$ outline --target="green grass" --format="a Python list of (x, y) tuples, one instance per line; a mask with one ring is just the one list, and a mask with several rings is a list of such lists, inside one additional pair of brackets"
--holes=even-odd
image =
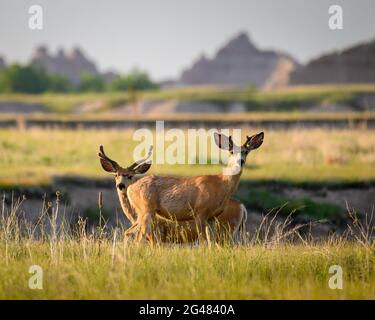
[[(364, 130), (330, 130), (316, 129), (311, 130), (273, 131), (266, 132), (265, 141), (260, 149), (250, 154), (242, 176), (238, 192), (235, 196), (250, 209), (266, 213), (273, 209), (282, 207), (280, 214), (287, 215), (294, 211), (295, 216), (301, 214), (312, 219), (326, 219), (338, 221), (346, 213), (341, 207), (330, 203), (320, 202), (305, 198), (290, 198), (283, 196), (283, 187), (293, 186), (306, 188), (339, 187), (371, 184), (375, 184), (375, 132)], [(92, 180), (112, 179), (111, 175), (103, 171), (99, 163), (97, 155), (99, 145), (104, 144), (108, 155), (126, 167), (132, 160), (132, 152), (137, 144), (132, 139), (132, 132), (117, 130), (104, 131), (100, 130), (30, 130), (26, 131), (8, 130), (0, 130), (0, 161), (2, 165), (0, 169), (0, 189), (17, 190), (22, 194), (35, 194), (41, 197), (45, 193), (51, 193), (58, 188), (69, 198), (69, 191), (58, 185), (57, 178), (69, 179), (75, 183), (81, 178)], [(149, 174), (187, 176), (222, 173), (223, 165), (163, 165), (153, 164)], [(92, 216), (90, 209), (85, 216)]]
[[(261, 91), (241, 89), (226, 89), (213, 87), (172, 89), (138, 92), (138, 99), (165, 100), (194, 101), (211, 102), (220, 105), (225, 109), (229, 102), (244, 102), (249, 111), (280, 111), (303, 110), (306, 106), (314, 104), (318, 105), (328, 103), (341, 103), (355, 106), (359, 96), (365, 94), (371, 94), (375, 93), (375, 85), (321, 85), (319, 86), (297, 86), (281, 90), (269, 91)], [(127, 103), (129, 99), (127, 92), (121, 93), (105, 92), (107, 93), (82, 93), (54, 94), (50, 93), (38, 95), (16, 94), (0, 94), (0, 101), (13, 101), (25, 103), (44, 105), (49, 111), (61, 113), (68, 113), (73, 111), (75, 107), (83, 103), (97, 102), (101, 105), (100, 109), (104, 111)]]
[[(323, 185), (329, 183), (344, 184), (373, 182), (375, 178), (375, 132), (370, 130), (326, 130), (322, 129), (302, 130), (284, 131), (266, 131), (264, 143), (260, 149), (255, 151), (249, 155), (246, 166), (243, 172), (242, 181), (282, 181), (292, 183), (314, 183)], [(132, 153), (137, 143), (132, 141), (132, 131), (110, 130), (105, 131), (101, 130), (29, 130), (25, 131), (9, 130), (0, 130), (0, 187), (49, 185), (54, 182), (54, 177), (79, 176), (93, 178), (109, 178), (110, 176), (101, 169), (97, 155), (99, 145), (103, 143), (109, 155), (124, 166), (129, 165), (132, 160)], [(182, 165), (154, 164), (149, 173), (154, 174), (186, 176), (221, 173), (222, 165)]]
[(259, 122), (260, 126), (262, 121), (281, 123), (300, 121), (312, 122), (317, 121), (329, 123), (334, 123), (336, 121), (343, 121), (347, 122), (349, 127), (356, 121), (364, 122), (375, 120), (375, 112), (334, 112), (320, 113), (293, 111), (284, 112), (279, 110), (278, 112), (256, 112), (234, 113), (217, 113), (213, 114), (207, 113), (203, 114), (191, 113), (183, 113), (156, 115), (144, 115), (135, 117), (133, 114), (115, 114), (108, 112), (78, 114), (66, 113), (62, 114), (50, 113), (41, 113), (25, 115), (5, 114), (0, 114), (0, 121), (36, 121), (47, 124), (51, 121), (57, 121), (63, 124), (69, 122), (76, 122), (80, 123), (93, 122), (100, 122), (105, 124), (107, 122), (131, 121), (135, 123), (145, 121), (153, 121), (158, 120), (182, 122), (190, 121), (193, 122), (199, 122), (204, 121), (209, 124), (210, 123), (217, 124), (218, 119), (225, 118), (225, 121), (232, 122), (240, 121)]
[[(374, 255), (367, 249), (356, 244), (289, 245), (284, 243), (274, 247), (266, 247), (261, 245), (212, 247), (203, 245), (195, 248), (174, 246), (149, 247), (136, 245), (122, 241), (114, 243), (108, 240), (101, 242), (87, 238), (79, 240), (65, 240), (54, 243), (33, 241), (7, 243), (7, 252), (4, 241), (0, 241), (0, 299), (375, 299), (375, 272)], [(29, 267), (35, 264), (39, 265), (44, 269), (42, 290), (32, 290), (28, 288)], [(331, 290), (327, 284), (331, 275), (328, 271), (331, 265), (340, 265), (343, 270), (343, 290)]]
[[(72, 234), (52, 234), (39, 237), (22, 232), (18, 225), (22, 219), (11, 218), (7, 220), (7, 215), (1, 212), (0, 221), (0, 299), (189, 299), (375, 299), (375, 258), (373, 241), (366, 246), (360, 241), (352, 242), (342, 238), (323, 242), (253, 241), (240, 246), (207, 244), (198, 247), (165, 245), (151, 247), (122, 239), (121, 232), (117, 233), (116, 240), (111, 236), (101, 239), (84, 233), (83, 228)], [(307, 212), (321, 218), (336, 216), (337, 207), (304, 199), (286, 199), (273, 189), (265, 190), (261, 184), (313, 184), (317, 185), (366, 183), (375, 181), (375, 132), (364, 130), (315, 130), (266, 131), (264, 143), (260, 149), (250, 154), (241, 184), (256, 186), (254, 197), (246, 192), (242, 197), (251, 204), (267, 210), (273, 206), (281, 206), (285, 200), (290, 202), (283, 213), (287, 214), (296, 207), (304, 206)], [(39, 188), (43, 192), (54, 183), (54, 177), (87, 177), (91, 179), (110, 178), (101, 168), (97, 158), (98, 146), (103, 143), (109, 156), (125, 165), (131, 163), (132, 151), (136, 144), (132, 139), (132, 131), (108, 130), (29, 130), (25, 131), (9, 130), (0, 130), (0, 188), (26, 187)], [(149, 173), (185, 176), (221, 173), (222, 165), (154, 165)], [(28, 288), (29, 267), (36, 264), (44, 269), (43, 290), (32, 290)], [(343, 270), (343, 290), (333, 290), (328, 287), (330, 265), (340, 265)], [(89, 218), (96, 219), (98, 210), (90, 209), (83, 213)], [(46, 220), (54, 218), (53, 213)]]
[(357, 85), (322, 85), (300, 86), (293, 86), (285, 89), (269, 91), (259, 91), (252, 89), (226, 89), (214, 87), (171, 89), (147, 92), (143, 93), (142, 97), (150, 99), (168, 100), (173, 99), (184, 101), (203, 101), (221, 104), (225, 107), (228, 102), (238, 101), (239, 102), (245, 102), (249, 109), (254, 111), (287, 110), (299, 110), (309, 104), (342, 103), (353, 104), (358, 96), (365, 93), (375, 93), (375, 85), (365, 85), (359, 84)]
[(27, 94), (0, 94), (0, 101), (9, 101), (30, 104), (35, 104), (44, 106), (47, 111), (58, 113), (69, 113), (73, 111), (75, 107), (85, 103), (98, 102), (101, 104), (101, 109), (104, 110), (124, 104), (128, 101), (128, 97), (127, 93), (75, 93), (61, 94), (48, 93), (39, 95)]

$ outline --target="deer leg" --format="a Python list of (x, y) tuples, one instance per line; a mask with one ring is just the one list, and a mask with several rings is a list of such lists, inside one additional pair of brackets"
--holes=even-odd
[(166, 242), (168, 233), (167, 232), (166, 227), (160, 219), (160, 217), (157, 217), (155, 214), (155, 219), (154, 219), (152, 227), (153, 231), (152, 234), (154, 240), (158, 243), (162, 242)]
[(145, 238), (149, 239), (150, 240), (152, 236), (152, 230), (153, 216), (154, 214), (150, 212), (145, 212), (147, 213), (138, 216), (137, 223), (139, 226), (139, 228), (137, 236), (137, 241), (141, 241)]
[(139, 224), (138, 226), (137, 222), (135, 223), (130, 227), (126, 230), (125, 229), (124, 235), (127, 236), (133, 234), (137, 232), (139, 228)]
[(206, 241), (207, 239), (206, 226), (207, 228), (207, 220), (205, 216), (199, 215), (195, 217), (196, 231), (197, 229), (198, 239), (201, 240)]

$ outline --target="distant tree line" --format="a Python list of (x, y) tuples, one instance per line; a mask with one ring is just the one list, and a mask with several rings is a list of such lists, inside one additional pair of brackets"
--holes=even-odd
[(151, 80), (147, 73), (138, 70), (134, 70), (125, 75), (116, 77), (111, 81), (106, 81), (102, 76), (93, 76), (89, 74), (82, 74), (80, 84), (74, 86), (68, 79), (62, 76), (48, 74), (41, 68), (31, 65), (24, 65), (14, 64), (0, 71), (0, 92), (30, 93), (35, 94), (47, 92), (56, 92), (60, 93), (73, 92), (93, 92), (116, 91), (129, 91), (153, 89), (158, 88), (158, 85)]

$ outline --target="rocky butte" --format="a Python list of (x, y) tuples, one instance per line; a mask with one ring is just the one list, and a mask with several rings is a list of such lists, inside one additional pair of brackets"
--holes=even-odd
[(375, 83), (375, 39), (374, 41), (353, 46), (340, 52), (334, 52), (330, 54), (323, 55), (296, 69), (291, 75), (290, 84), (312, 84), (345, 83)]
[(295, 59), (288, 55), (280, 52), (269, 50), (260, 50), (253, 44), (246, 33), (240, 33), (217, 51), (216, 55), (211, 59), (201, 56), (190, 68), (183, 71), (179, 81), (179, 85), (209, 85), (232, 86), (236, 87), (240, 86), (253, 85), (259, 88), (264, 88), (268, 89), (284, 87), (289, 84), (289, 78), (290, 74), (298, 65)]
[(81, 78), (82, 74), (87, 74), (98, 77), (99, 73), (94, 63), (87, 58), (82, 52), (79, 48), (73, 48), (70, 52), (66, 53), (60, 48), (55, 56), (49, 53), (47, 48), (43, 46), (39, 46), (34, 52), (31, 60), (31, 64), (39, 66), (45, 69), (48, 74), (54, 74), (62, 76), (68, 79), (72, 84), (76, 85), (80, 83)]

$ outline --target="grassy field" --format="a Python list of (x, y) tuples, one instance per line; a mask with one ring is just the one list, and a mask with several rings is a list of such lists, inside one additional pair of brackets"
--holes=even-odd
[[(170, 245), (159, 245), (152, 247), (142, 244), (138, 245), (122, 237), (122, 230), (116, 229), (116, 236), (109, 231), (106, 237), (98, 238), (98, 234), (87, 234), (82, 223), (76, 231), (62, 232), (52, 227), (48, 234), (37, 235), (30, 225), (24, 229), (18, 227), (19, 220), (11, 213), (17, 209), (8, 209), (4, 199), (0, 209), (0, 299), (117, 299), (121, 298), (130, 299), (375, 299), (375, 259), (373, 239), (362, 241), (349, 241), (346, 237), (332, 238), (322, 242), (302, 241), (295, 243), (282, 236), (276, 239), (253, 239), (240, 246), (229, 244), (219, 246), (213, 243), (203, 244), (197, 247)], [(249, 156), (242, 181), (248, 183), (267, 182), (271, 184), (283, 182), (291, 184), (310, 183), (325, 185), (333, 182), (337, 184), (363, 183), (375, 181), (375, 132), (370, 130), (355, 130), (301, 129), (286, 131), (266, 131), (264, 145)], [(103, 143), (108, 154), (122, 164), (130, 164), (136, 142), (132, 141), (132, 132), (123, 130), (0, 130), (0, 189), (12, 189), (24, 186), (28, 188), (53, 185), (55, 177), (83, 177), (98, 179), (110, 177), (100, 167), (97, 155), (99, 145)], [(195, 175), (221, 172), (222, 165), (152, 165), (151, 174)], [(43, 290), (33, 290), (28, 287), (29, 267), (36, 264), (43, 268)], [(333, 290), (329, 288), (329, 267), (337, 264), (343, 269), (343, 290)], [(285, 200), (278, 195), (271, 196), (259, 189), (252, 198), (264, 205), (277, 206)], [(322, 214), (322, 206), (308, 204), (310, 209)], [(53, 224), (55, 210), (46, 217)], [(336, 211), (324, 204), (326, 212)], [(52, 208), (56, 208), (56, 203), (51, 203)]]
[[(260, 149), (250, 154), (242, 176), (240, 185), (235, 197), (252, 210), (265, 213), (280, 207), (280, 214), (286, 216), (293, 212), (295, 216), (302, 214), (313, 219), (329, 219), (344, 223), (343, 218), (346, 212), (344, 199), (339, 203), (328, 203), (322, 200), (312, 200), (306, 195), (292, 197), (283, 195), (283, 191), (289, 187), (316, 188), (322, 189), (327, 187), (342, 188), (375, 184), (375, 132), (371, 130), (329, 130), (325, 129), (285, 131), (266, 131), (265, 142)], [(26, 131), (10, 130), (0, 130), (0, 190), (19, 191), (18, 195), (33, 193), (40, 201), (46, 192), (52, 194), (58, 189), (63, 192), (67, 202), (70, 197), (69, 188), (57, 184), (60, 180), (68, 180), (76, 184), (83, 179), (92, 185), (96, 181), (109, 180), (113, 177), (102, 170), (97, 155), (99, 145), (103, 144), (111, 158), (126, 166), (132, 163), (132, 153), (137, 143), (132, 140), (133, 132), (128, 130), (45, 130), (35, 129)], [(224, 165), (184, 165), (154, 164), (147, 174), (186, 176), (221, 173)], [(87, 204), (87, 212), (96, 212), (96, 202)], [(107, 216), (112, 216), (112, 212), (106, 212)], [(228, 153), (223, 152), (224, 159)]]
[[(258, 91), (253, 88), (245, 89), (227, 89), (215, 87), (168, 89), (153, 91), (137, 92), (137, 99), (164, 100), (193, 101), (211, 102), (225, 107), (227, 103), (235, 101), (245, 103), (249, 110), (258, 111), (270, 111), (274, 110), (281, 111), (301, 110), (304, 106), (314, 104), (318, 105), (328, 103), (339, 103), (353, 105), (359, 96), (365, 94), (373, 94), (375, 91), (375, 86), (358, 84), (359, 85), (330, 85), (308, 86), (298, 86), (280, 90), (268, 91)], [(50, 93), (38, 95), (16, 94), (0, 94), (0, 101), (10, 101), (43, 105), (48, 111), (63, 113), (69, 113), (78, 105), (85, 103), (95, 102), (100, 104), (100, 110), (105, 111), (126, 104), (129, 100), (129, 93), (109, 92), (104, 93), (82, 93), (54, 94)]]
[[(268, 217), (253, 235), (242, 234), (242, 244), (236, 245), (226, 242), (219, 245), (210, 240), (197, 246), (165, 244), (151, 246), (123, 238), (123, 228), (110, 229), (97, 227), (92, 231), (88, 231), (83, 220), (73, 227), (68, 224), (60, 225), (56, 223), (61, 211), (58, 200), (48, 205), (51, 211), (41, 212), (37, 224), (31, 225), (22, 219), (17, 219), (19, 204), (6, 205), (3, 200), (0, 211), (0, 299), (375, 299), (375, 260), (374, 241), (368, 228), (358, 228), (364, 232), (354, 240), (347, 236), (333, 236), (324, 241), (313, 241), (309, 236), (296, 238), (297, 228), (291, 228)], [(30, 289), (29, 284), (30, 277), (29, 268), (34, 265), (40, 266), (43, 270), (42, 289)], [(329, 285), (330, 276), (329, 269), (333, 265), (342, 267), (342, 289), (331, 289)], [(275, 231), (270, 233), (271, 225)]]
[(285, 123), (299, 121), (319, 121), (326, 122), (345, 121), (350, 125), (353, 121), (362, 121), (360, 122), (373, 121), (375, 118), (375, 112), (328, 112), (320, 113), (293, 111), (286, 112), (280, 111), (278, 112), (256, 112), (234, 113), (206, 113), (202, 114), (194, 113), (182, 113), (155, 115), (154, 114), (138, 116), (131, 114), (116, 114), (108, 112), (96, 113), (75, 114), (71, 113), (62, 114), (52, 113), (34, 113), (21, 115), (5, 113), (0, 115), (0, 121), (36, 121), (47, 123), (51, 121), (57, 121), (63, 124), (70, 121), (83, 123), (93, 121), (98, 121), (104, 123), (112, 121), (130, 121), (135, 123), (145, 121), (153, 121), (158, 120), (182, 122), (191, 121), (201, 121), (217, 123), (218, 119), (225, 119), (226, 122), (247, 121), (253, 121), (257, 122), (266, 121), (278, 123)]
[[(243, 180), (256, 181), (283, 181), (293, 183), (302, 183), (309, 182), (322, 184), (331, 182), (340, 183), (370, 182), (375, 180), (375, 132), (370, 130), (339, 130), (315, 129), (311, 130), (272, 131), (266, 132), (264, 145), (248, 157), (247, 165), (243, 173)], [(99, 145), (103, 143), (109, 155), (124, 165), (130, 164), (132, 160), (132, 152), (137, 142), (132, 141), (132, 132), (116, 130), (79, 130), (75, 131), (63, 130), (30, 130), (26, 131), (8, 130), (0, 130), (0, 160), (1, 164), (0, 175), (0, 187), (29, 186), (34, 186), (50, 184), (55, 176), (79, 176), (97, 178), (109, 177), (100, 167), (97, 155)], [(155, 174), (191, 175), (214, 174), (221, 172), (221, 165), (159, 165), (155, 164), (149, 172)]]
[[(281, 244), (271, 247), (260, 245), (250, 245), (237, 247), (227, 246), (222, 247), (203, 245), (194, 248), (167, 245), (153, 248), (124, 241), (105, 240), (100, 242), (89, 238), (76, 240), (11, 242), (6, 245), (4, 240), (0, 240), (0, 299), (375, 299), (375, 265), (374, 252), (357, 244), (335, 244), (295, 245)], [(28, 272), (30, 266), (35, 264), (43, 267), (43, 290), (31, 290), (28, 286), (28, 281), (31, 276)], [(328, 268), (333, 265), (340, 265), (343, 271), (343, 290), (330, 290), (328, 283), (330, 276)]]

